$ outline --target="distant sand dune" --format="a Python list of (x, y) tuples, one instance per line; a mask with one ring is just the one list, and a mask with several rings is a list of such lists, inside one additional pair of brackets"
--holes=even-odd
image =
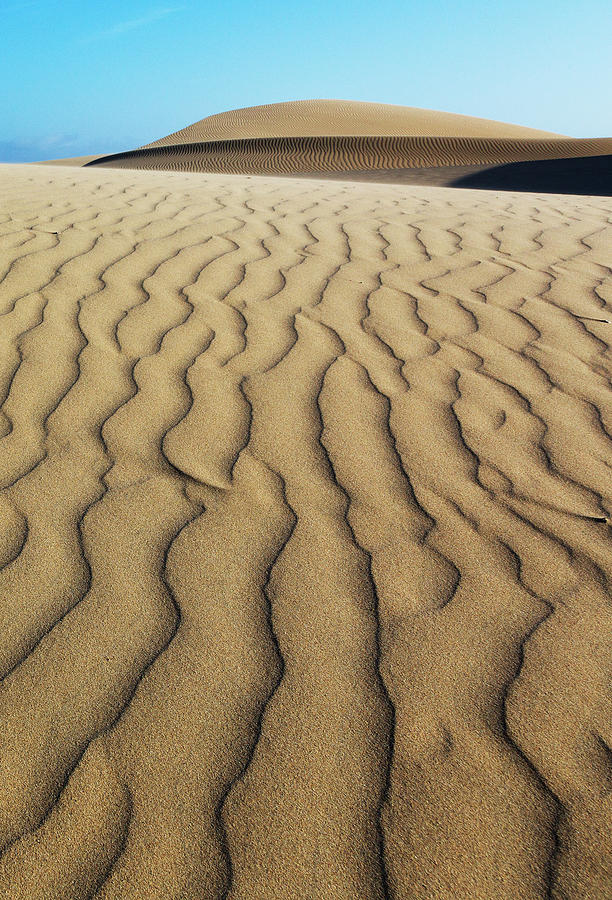
[(0, 738), (0, 899), (5, 900), (191, 900), (451, 900), (571, 900), (611, 897), (612, 623), (612, 392), (612, 200), (274, 178), (25, 166), (1, 166), (0, 261)]
[(79, 166), (83, 166), (103, 156), (105, 154), (91, 154), (77, 157), (44, 160), (42, 164), (47, 165), (58, 165)]
[(558, 134), (492, 120), (425, 109), (379, 103), (321, 99), (287, 102), (236, 109), (209, 116), (187, 127), (151, 143), (147, 147), (199, 142), (255, 138), (339, 136), (391, 136), (502, 137), (520, 139), (562, 138)]
[[(287, 102), (234, 110), (208, 117), (144, 147), (111, 155), (47, 161), (54, 165), (80, 165), (176, 171), (264, 175), (319, 176), (430, 185), (466, 185), (491, 189), (544, 190), (566, 193), (612, 194), (612, 139), (575, 139), (506, 123), (428, 110), (383, 104), (329, 100)], [(492, 170), (501, 166), (514, 166), (513, 170)], [(520, 162), (533, 164), (529, 169)]]

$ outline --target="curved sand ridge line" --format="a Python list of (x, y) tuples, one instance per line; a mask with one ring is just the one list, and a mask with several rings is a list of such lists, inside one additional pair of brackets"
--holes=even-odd
[(8, 166), (0, 169), (5, 207), (0, 219), (0, 584), (3, 599), (0, 647), (3, 780), (0, 785), (0, 898), (56, 898), (393, 898), (606, 897), (611, 874), (606, 842), (611, 822), (611, 449), (612, 201), (602, 198), (517, 195), (327, 182)]
[(339, 136), (429, 136), (434, 135), (452, 137), (561, 138), (559, 134), (487, 119), (426, 109), (370, 102), (318, 99), (286, 102), (236, 109), (209, 116), (165, 137), (146, 145), (148, 147), (217, 140), (256, 138)]
[(612, 139), (555, 139), (551, 140), (500, 138), (442, 137), (347, 137), (322, 136), (318, 137), (286, 137), (241, 139), (154, 146), (98, 158), (87, 165), (118, 168), (157, 169), (200, 172), (218, 172), (241, 174), (303, 174), (365, 170), (451, 166), (490, 165), (522, 161), (592, 156), (612, 153)]

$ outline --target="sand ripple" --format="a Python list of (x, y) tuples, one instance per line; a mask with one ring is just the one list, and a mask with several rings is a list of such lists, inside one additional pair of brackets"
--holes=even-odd
[(590, 139), (528, 139), (497, 137), (453, 137), (307, 136), (303, 137), (265, 137), (155, 145), (95, 159), (87, 166), (246, 174), (300, 174), (399, 169), (417, 169), (430, 167), (485, 166), (524, 161), (596, 156), (612, 153), (612, 138)]
[[(612, 649), (610, 518), (612, 513), (611, 284), (612, 200), (593, 198), (239, 177), (14, 166), (0, 169), (5, 203), (0, 218), (0, 667), (1, 673), (0, 898), (92, 898), (412, 898), (601, 898), (610, 896)], [(484, 141), (440, 142), (439, 150), (456, 157)], [(388, 140), (388, 152), (420, 153), (420, 140)]]

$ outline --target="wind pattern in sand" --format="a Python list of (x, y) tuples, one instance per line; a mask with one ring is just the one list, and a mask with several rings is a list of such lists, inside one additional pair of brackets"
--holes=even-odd
[(530, 900), (610, 897), (612, 786), (611, 434), (612, 200), (309, 181), (21, 166), (3, 173), (0, 224), (0, 513), (1, 665), (0, 897), (7, 898), (199, 898), (334, 898), (473, 898)]
[(265, 137), (153, 145), (112, 155), (96, 158), (86, 165), (149, 170), (168, 170), (246, 174), (290, 174), (347, 172), (351, 170), (420, 169), (425, 167), (490, 165), (532, 160), (588, 157), (612, 154), (612, 139), (537, 139), (409, 136), (404, 137), (357, 136), (353, 137), (331, 135), (314, 137)]

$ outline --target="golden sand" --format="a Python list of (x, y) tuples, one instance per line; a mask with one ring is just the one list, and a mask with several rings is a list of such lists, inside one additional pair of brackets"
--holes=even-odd
[(251, 900), (559, 900), (612, 897), (611, 691), (612, 328), (612, 199), (277, 179), (4, 165), (0, 170), (0, 506), (2, 741), (0, 897), (4, 900), (154, 899)]
[[(281, 103), (229, 111), (208, 117), (146, 146), (103, 157), (78, 158), (67, 163), (124, 168), (244, 174), (295, 175), (323, 174), (344, 177), (355, 171), (361, 177), (376, 181), (376, 173), (382, 173), (387, 181), (438, 185), (455, 183), (462, 177), (479, 172), (473, 168), (545, 160), (573, 160), (601, 156), (604, 160), (612, 158), (612, 138), (575, 139), (520, 126), (454, 114), (383, 104), (329, 100), (316, 100)], [(603, 190), (600, 175), (585, 162), (583, 166), (559, 172), (553, 182), (564, 192), (585, 193), (605, 193), (610, 181), (609, 164), (603, 163)], [(493, 188), (504, 189), (505, 173), (501, 173), (501, 180), (495, 178)]]
[(500, 164), (524, 161), (593, 156), (612, 153), (612, 139), (597, 139), (521, 140), (506, 138), (337, 137), (258, 138), (187, 143), (134, 150), (95, 159), (87, 165), (126, 168), (243, 174), (296, 174), (327, 173), (399, 168), (418, 169), (426, 167), (475, 166)]
[(558, 134), (492, 120), (426, 109), (379, 103), (324, 99), (269, 104), (232, 110), (209, 116), (187, 127), (146, 145), (150, 147), (215, 140), (283, 137), (330, 136), (412, 136), (475, 137), (529, 139), (551, 139), (564, 137)]

